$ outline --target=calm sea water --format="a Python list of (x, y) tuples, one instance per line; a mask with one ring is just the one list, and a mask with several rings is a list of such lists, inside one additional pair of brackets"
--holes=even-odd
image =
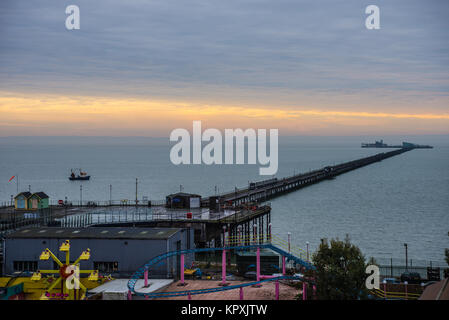
[[(436, 148), (429, 150), (415, 150), (357, 170), (272, 200), (272, 216), (273, 232), (283, 235), (290, 231), (295, 245), (305, 248), (307, 240), (313, 252), (322, 238), (344, 238), (347, 233), (353, 242), (359, 246), (366, 256), (403, 258), (404, 254), (404, 243), (408, 243), (410, 258), (444, 261), (444, 248), (449, 247), (449, 136), (408, 138), (413, 142), (434, 144)], [(205, 195), (215, 194), (215, 185), (220, 192), (246, 186), (249, 180), (259, 180), (258, 165), (209, 166), (201, 165), (176, 166), (170, 163), (168, 139), (150, 138), (130, 138), (13, 137), (0, 139), (0, 201), (8, 201), (16, 192), (16, 181), (7, 182), (12, 175), (19, 175), (19, 190), (45, 191), (52, 200), (65, 199), (75, 202), (79, 201), (81, 183), (83, 187), (83, 200), (109, 200), (109, 185), (112, 185), (112, 199), (135, 199), (135, 178), (139, 179), (138, 191), (140, 200), (144, 196), (153, 200), (164, 199), (166, 195), (180, 190)], [(280, 139), (278, 177), (342, 162), (385, 151), (381, 149), (361, 149), (359, 143), (375, 140), (371, 137), (332, 137), (286, 137)], [(71, 168), (82, 168), (92, 176), (89, 182), (69, 182), (68, 177)], [(400, 137), (385, 138), (386, 142), (394, 144), (407, 140)]]

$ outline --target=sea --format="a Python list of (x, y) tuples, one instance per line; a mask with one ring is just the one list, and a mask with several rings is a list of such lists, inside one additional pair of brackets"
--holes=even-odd
[[(279, 178), (359, 158), (390, 150), (361, 148), (360, 144), (382, 138), (389, 144), (399, 144), (403, 141), (433, 145), (434, 149), (417, 149), (304, 188), (271, 200), (272, 211), (271, 216), (273, 233), (286, 238), (290, 231), (292, 244), (305, 249), (308, 242), (310, 252), (316, 251), (322, 239), (343, 239), (348, 236), (361, 250), (366, 257), (373, 257), (401, 259), (405, 256), (404, 243), (408, 245), (409, 259), (444, 262), (444, 250), (449, 247), (449, 135), (421, 135), (423, 136), (347, 137), (279, 137), (279, 169), (275, 176)], [(172, 145), (167, 138), (127, 137), (0, 137), (0, 203), (8, 202), (18, 191), (46, 192), (53, 202), (66, 199), (75, 203), (82, 197), (83, 201), (99, 201), (135, 199), (137, 179), (138, 199), (164, 200), (166, 195), (180, 191), (208, 196), (248, 186), (248, 182), (271, 178), (259, 175), (259, 165), (173, 165), (169, 156)], [(68, 181), (71, 168), (80, 168), (91, 176), (90, 181)]]

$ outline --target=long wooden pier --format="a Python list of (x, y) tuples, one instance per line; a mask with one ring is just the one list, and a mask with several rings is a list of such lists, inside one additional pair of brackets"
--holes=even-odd
[(371, 156), (347, 162), (332, 166), (327, 166), (323, 168), (306, 173), (299, 174), (279, 179), (271, 179), (250, 184), (247, 188), (235, 190), (235, 192), (231, 192), (212, 197), (205, 198), (201, 201), (203, 206), (210, 206), (210, 201), (217, 201), (221, 205), (231, 205), (236, 206), (244, 203), (257, 202), (263, 202), (289, 192), (297, 190), (306, 186), (320, 182), (327, 179), (331, 179), (339, 175), (382, 160), (413, 150), (413, 148), (402, 148), (394, 151), (381, 153)]
[[(105, 221), (93, 221), (91, 216), (96, 214), (94, 208), (89, 208), (88, 212), (73, 212), (74, 216), (67, 219), (70, 226), (74, 223), (78, 227), (113, 225), (120, 226), (148, 226), (194, 228), (195, 232), (195, 243), (199, 247), (221, 244), (225, 230), (231, 237), (241, 233), (246, 236), (253, 234), (271, 234), (271, 206), (267, 204), (260, 206), (255, 204), (271, 199), (321, 181), (334, 178), (339, 175), (376, 162), (413, 150), (413, 148), (402, 148), (393, 151), (382, 153), (332, 166), (327, 166), (323, 168), (309, 172), (279, 179), (275, 178), (257, 182), (250, 183), (248, 187), (219, 195), (202, 199), (202, 207), (209, 207), (209, 210), (205, 216), (202, 211), (196, 215), (191, 209), (191, 218), (186, 217), (186, 211), (181, 213), (163, 212), (159, 214), (152, 214), (147, 220), (147, 214), (143, 220), (139, 213), (130, 215), (131, 219), (126, 215), (126, 220), (121, 220), (119, 213), (118, 220), (114, 218), (114, 212), (104, 213)], [(41, 213), (38, 219), (23, 219), (23, 225), (14, 222), (0, 225), (0, 233), (28, 226), (32, 224), (45, 225), (52, 223), (62, 223), (54, 220), (58, 215), (49, 214), (49, 221), (43, 221)], [(232, 214), (225, 214), (225, 210), (233, 210)], [(132, 206), (121, 206), (118, 208), (127, 208)], [(136, 210), (144, 206), (135, 206)]]

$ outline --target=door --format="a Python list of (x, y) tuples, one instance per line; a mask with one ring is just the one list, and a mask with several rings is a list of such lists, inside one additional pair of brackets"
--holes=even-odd
[(32, 209), (37, 209), (38, 207), (38, 200), (35, 198), (33, 198), (32, 201)]
[(18, 201), (18, 208), (21, 209), (25, 209), (25, 199), (23, 198), (19, 198)]

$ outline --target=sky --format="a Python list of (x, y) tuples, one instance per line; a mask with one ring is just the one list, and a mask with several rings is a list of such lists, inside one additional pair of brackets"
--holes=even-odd
[[(202, 120), (204, 128), (278, 128), (281, 135), (449, 134), (449, 1), (437, 0), (327, 0), (323, 1), (277, 0), (120, 0), (42, 0), (38, 1), (2, 0), (0, 7), (0, 136), (144, 136), (167, 137), (174, 128), (191, 128), (193, 120)], [(365, 8), (372, 3), (380, 8), (380, 30), (368, 30), (365, 26)], [(67, 30), (65, 8), (73, 3), (80, 8), (80, 30)]]

